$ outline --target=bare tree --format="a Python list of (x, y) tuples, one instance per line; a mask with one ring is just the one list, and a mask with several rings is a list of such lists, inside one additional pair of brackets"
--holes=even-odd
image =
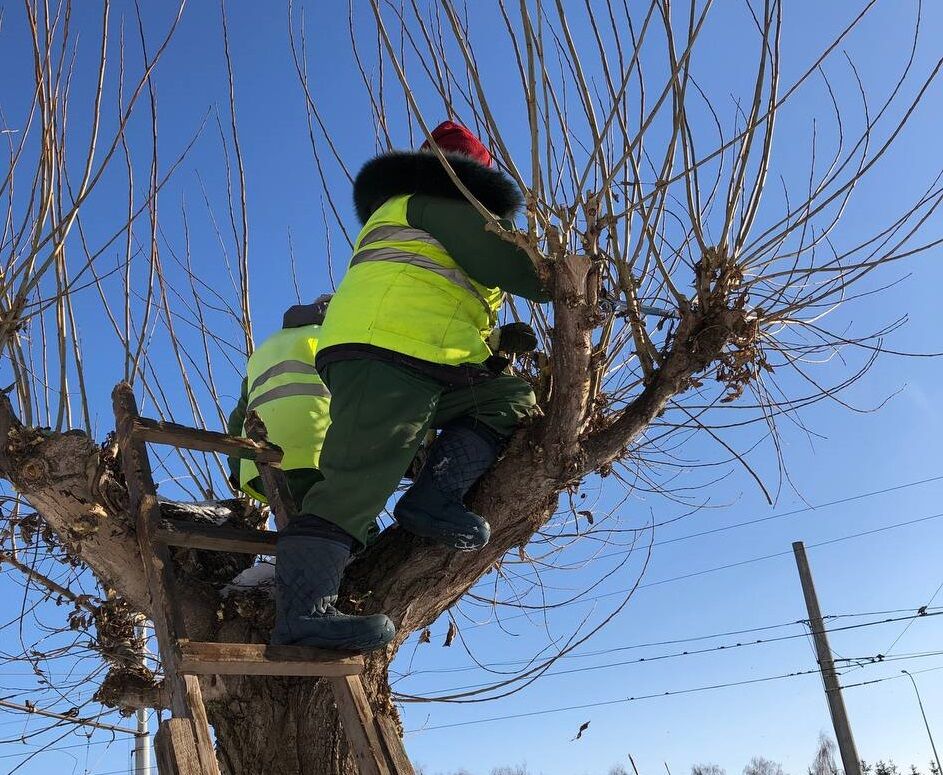
[(838, 775), (839, 770), (835, 754), (837, 749), (835, 742), (824, 733), (820, 733), (819, 737), (818, 746), (815, 757), (809, 769), (810, 775)]
[(760, 756), (756, 756), (745, 766), (743, 771), (744, 775), (785, 775), (782, 766), (783, 765)]
[(726, 775), (726, 770), (718, 765), (714, 764), (694, 764), (691, 769), (691, 775)]
[[(887, 203), (887, 220), (853, 236), (842, 230), (842, 215), (913, 117), (941, 65), (918, 73), (919, 3), (915, 12), (913, 48), (902, 53), (899, 76), (886, 95), (869, 89), (843, 50), (875, 5), (864, 1), (817, 57), (783, 72), (782, 0), (742, 3), (743, 25), (729, 52), (752, 82), (732, 103), (702, 85), (696, 66), (713, 3), (526, 2), (484, 4), (503, 41), (527, 123), (525, 140), (509, 136), (497, 117), (478, 43), (458, 5), (367, 1), (375, 29), (351, 29), (351, 40), (381, 148), (422, 140), (434, 116), (446, 112), (477, 128), (526, 197), (526, 228), (507, 232), (488, 212), (489, 228), (528, 251), (553, 295), (552, 306), (510, 306), (508, 315), (531, 321), (541, 334), (541, 353), (513, 365), (535, 387), (542, 415), (521, 431), (473, 496), (472, 506), (492, 523), (492, 541), (479, 553), (455, 555), (390, 530), (350, 568), (341, 598), (363, 612), (385, 611), (397, 623), (398, 639), (387, 651), (370, 657), (365, 678), (376, 713), (397, 716), (393, 702), (480, 702), (505, 696), (530, 684), (622, 610), (630, 593), (602, 616), (542, 650), (528, 666), (485, 687), (420, 697), (390, 690), (389, 665), (402, 643), (460, 605), (493, 612), (546, 610), (545, 578), (584, 566), (587, 545), (601, 580), (622, 570), (630, 556), (647, 556), (653, 524), (579, 506), (582, 481), (605, 476), (626, 490), (667, 493), (686, 512), (701, 504), (697, 488), (674, 481), (678, 470), (699, 468), (708, 487), (717, 464), (743, 466), (772, 501), (787, 479), (779, 435), (783, 422), (803, 431), (801, 410), (820, 401), (846, 406), (842, 392), (863, 376), (906, 311), (891, 311), (887, 325), (870, 332), (851, 327), (843, 309), (892, 280), (878, 273), (939, 244), (930, 229), (943, 193), (936, 170), (908, 202)], [(227, 184), (227, 199), (203, 202), (231, 288), (207, 281), (190, 258), (191, 204), (168, 205), (161, 192), (190, 146), (167, 150), (159, 143), (158, 70), (183, 8), (157, 33), (132, 14), (119, 25), (104, 2), (96, 68), (73, 72), (69, 3), (27, 2), (25, 34), (33, 45), (34, 101), (10, 135), (0, 194), (6, 208), (0, 241), (0, 344), (11, 391), (0, 407), (0, 472), (7, 482), (2, 560), (26, 576), (33, 605), (56, 596), (68, 605), (70, 631), (93, 636), (55, 647), (57, 655), (91, 652), (104, 674), (97, 700), (116, 707), (162, 706), (159, 664), (140, 665), (143, 643), (133, 632), (150, 607), (113, 442), (105, 437), (107, 402), (87, 390), (87, 361), (133, 383), (151, 412), (176, 421), (218, 427), (226, 411), (219, 382), (238, 372), (252, 346), (248, 204), (238, 122), (237, 63), (231, 55), (223, 5), (220, 18), (227, 66), (227, 99), (211, 119)], [(226, 678), (204, 688), (225, 773), (352, 773), (354, 768), (328, 689), (315, 680)], [(179, 552), (186, 614), (195, 638), (228, 641), (265, 640), (272, 618), (271, 599), (257, 590), (220, 597), (220, 590), (244, 564), (241, 559)], [(292, 7), (288, 29), (324, 207), (324, 233), (352, 237), (328, 175), (350, 173), (321, 108), (309, 68), (305, 13)], [(203, 518), (258, 525), (265, 515), (246, 501), (228, 500), (219, 460), (197, 453), (162, 457), (159, 470), (184, 498), (215, 501)], [(777, 122), (793, 108), (801, 115), (811, 91), (833, 107), (786, 141), (807, 148), (802, 175), (778, 162)], [(125, 197), (104, 237), (83, 220), (107, 170), (123, 177)], [(84, 147), (71, 142), (72, 78), (90, 84), (93, 127)], [(76, 307), (89, 303), (114, 332), (114, 348), (82, 341)], [(717, 460), (686, 461), (683, 449), (696, 436), (717, 444)], [(762, 477), (754, 461), (761, 447), (773, 452), (775, 474)], [(860, 86), (851, 93), (831, 88), (840, 67)], [(23, 654), (41, 675), (45, 664), (26, 643)], [(132, 114), (149, 131), (128, 137)], [(196, 120), (193, 138), (214, 135)], [(123, 363), (98, 361), (100, 348)]]

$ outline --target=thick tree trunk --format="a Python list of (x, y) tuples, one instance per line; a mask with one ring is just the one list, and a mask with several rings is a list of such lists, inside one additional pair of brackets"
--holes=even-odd
[[(149, 604), (134, 532), (127, 511), (127, 495), (111, 454), (82, 433), (53, 434), (18, 425), (8, 403), (2, 403), (0, 417), (0, 470), (62, 539), (69, 552), (89, 563), (106, 588), (112, 588), (145, 612)], [(208, 679), (203, 686), (208, 714), (214, 728), (221, 767), (227, 775), (323, 773), (327, 775), (356, 775), (357, 770), (349, 755), (347, 739), (340, 724), (329, 684), (316, 680), (221, 676)], [(186, 578), (187, 593), (179, 595), (191, 634), (200, 638), (215, 637), (232, 642), (262, 637), (255, 621), (228, 620), (217, 630), (217, 601), (211, 584), (194, 584), (194, 577)], [(385, 672), (393, 650), (370, 658), (363, 682), (376, 712), (394, 715)], [(244, 562), (244, 556), (199, 553), (204, 557), (183, 556), (185, 570), (202, 570), (217, 582), (234, 575), (233, 569), (215, 567), (228, 558)], [(163, 694), (136, 683), (123, 694), (121, 685), (110, 687), (107, 695), (116, 706), (132, 702), (162, 706)], [(246, 515), (233, 510), (231, 518), (238, 520)], [(174, 513), (175, 506), (167, 503), (164, 509)], [(225, 508), (210, 516), (216, 519)]]
[[(255, 678), (239, 680), (239, 687), (230, 687), (223, 698), (207, 703), (207, 710), (216, 734), (219, 759), (223, 775), (298, 775), (302, 773), (323, 773), (327, 775), (360, 775), (349, 753), (348, 741), (339, 721), (331, 690), (325, 680)], [(388, 696), (385, 666), (386, 660), (375, 660), (364, 676), (364, 683), (376, 712), (392, 708), (378, 697)]]
[(244, 681), (239, 691), (219, 700), (207, 703), (207, 711), (215, 730), (220, 764), (223, 775), (249, 775), (253, 773), (266, 773), (270, 775), (296, 775), (300, 773), (332, 773), (358, 775), (347, 757), (346, 740), (340, 726), (327, 683), (315, 680), (259, 678)]

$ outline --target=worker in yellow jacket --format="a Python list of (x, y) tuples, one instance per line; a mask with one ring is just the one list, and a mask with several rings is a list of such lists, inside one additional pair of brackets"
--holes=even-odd
[[(247, 410), (255, 410), (264, 422), (269, 439), (283, 449), (282, 466), (292, 495), (298, 503), (321, 476), (317, 469), (321, 449), (329, 423), (329, 392), (316, 371), (315, 360), (321, 328), (331, 295), (324, 294), (310, 304), (293, 305), (284, 314), (282, 328), (262, 342), (249, 358), (239, 401), (227, 420), (227, 430), (230, 435), (243, 436)], [(257, 466), (250, 460), (229, 457), (230, 484), (262, 502), (267, 500)], [(276, 515), (280, 525), (287, 515)]]
[[(227, 434), (234, 436), (245, 436), (245, 421), (248, 410), (255, 410), (265, 424), (269, 440), (283, 450), (281, 465), (295, 503), (300, 503), (313, 484), (321, 479), (318, 463), (326, 432), (330, 422), (330, 394), (317, 372), (315, 362), (322, 323), (332, 294), (324, 294), (310, 304), (293, 305), (284, 313), (282, 328), (256, 348), (247, 363), (247, 376), (242, 381), (240, 397), (227, 422)], [(233, 487), (264, 503), (268, 501), (257, 465), (252, 460), (229, 456), (230, 482)], [(507, 347), (531, 350), (536, 343), (529, 325), (513, 323), (497, 328), (489, 338), (496, 350), (504, 351)], [(287, 515), (275, 515), (281, 527), (287, 521)], [(419, 465), (415, 460), (412, 469)]]
[[(470, 204), (435, 154), (425, 147), (416, 152), (391, 152), (375, 158), (362, 168), (354, 183), (354, 200), (362, 227), (346, 274), (332, 300), (321, 330), (316, 358), (317, 369), (331, 393), (330, 421), (318, 463), (322, 476), (300, 500), (300, 512), (278, 536), (276, 570), (276, 626), (271, 642), (363, 651), (381, 647), (394, 637), (394, 625), (385, 615), (346, 616), (333, 606), (348, 557), (366, 539), (429, 429), (441, 430), (417, 479), (396, 505), (393, 514), (402, 529), (458, 550), (478, 550), (490, 539), (490, 525), (463, 504), (467, 491), (495, 461), (506, 439), (534, 409), (535, 399), (528, 383), (504, 371), (489, 343), (506, 292), (539, 302), (550, 300), (528, 255), (485, 228), (485, 218)], [(490, 152), (470, 131), (447, 121), (431, 134), (461, 182), (492, 214), (508, 219), (523, 204), (519, 190), (505, 174), (493, 168)], [(502, 346), (512, 353), (534, 348), (536, 340), (527, 328), (510, 331), (524, 341)]]

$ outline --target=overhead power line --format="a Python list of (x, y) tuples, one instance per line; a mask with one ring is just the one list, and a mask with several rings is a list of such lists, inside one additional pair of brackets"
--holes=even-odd
[[(672, 538), (659, 539), (652, 542), (655, 546), (671, 544), (705, 536), (785, 518), (844, 504), (850, 503), (889, 493), (933, 483), (943, 481), (943, 475), (892, 486), (859, 494), (843, 497), (817, 504), (810, 505), (782, 513), (755, 518), (727, 525), (696, 532)], [(623, 552), (615, 552), (601, 555), (593, 559), (602, 559), (623, 554)]]
[[(910, 621), (897, 636), (887, 649), (885, 649), (884, 654), (889, 654), (901, 639), (902, 639), (909, 629), (912, 623)], [(941, 582), (929, 599), (926, 605), (928, 609), (942, 590), (943, 592), (943, 582)]]
[[(943, 518), (943, 513), (937, 513), (928, 516), (902, 521), (879, 527), (809, 544), (806, 548), (818, 548), (831, 545), (858, 538), (876, 534), (933, 520)], [(783, 556), (790, 556), (794, 553), (791, 549), (731, 563), (717, 567), (669, 578), (640, 584), (639, 588), (651, 587), (721, 571)], [(630, 590), (622, 590), (623, 594)]]
[(50, 753), (102, 745), (108, 746), (117, 744), (115, 740), (89, 740), (82, 743), (78, 743), (60, 746), (52, 746), (54, 745), (39, 747), (34, 750), (0, 755), (0, 760), (21, 757), (34, 756), (38, 754)]
[[(892, 680), (898, 680), (906, 677), (900, 673), (893, 675), (850, 684), (843, 684), (840, 689), (846, 689), (870, 685)], [(909, 671), (913, 675), (943, 670), (943, 665), (939, 666)]]
[(816, 674), (820, 671), (817, 668), (747, 680), (714, 684), (678, 690), (668, 691), (568, 706), (531, 711), (517, 714), (511, 714), (431, 726), (408, 730), (406, 734), (488, 723), (492, 722), (554, 714), (574, 710), (579, 710), (630, 703), (653, 698), (697, 693), (720, 689), (768, 682), (808, 675)]
[[(928, 484), (943, 481), (943, 475), (936, 476), (835, 499), (819, 504), (811, 505), (778, 514), (755, 518), (724, 526), (696, 532), (673, 538), (658, 539), (653, 542), (653, 546), (666, 545), (753, 525), (849, 503)], [(586, 600), (593, 600), (624, 593), (621, 591), (559, 604), (553, 607), (562, 607)], [(739, 563), (744, 564), (791, 554), (791, 551), (777, 554), (768, 555)], [(597, 555), (593, 559), (598, 560), (625, 555), (624, 550)], [(641, 585), (640, 588), (684, 579), (690, 577), (686, 575)], [(734, 564), (703, 571), (695, 575), (699, 575), (738, 566)], [(519, 618), (520, 615), (512, 615), (504, 619)], [(469, 627), (485, 626), (485, 624), (474, 624)]]
[[(556, 658), (563, 660), (582, 659), (614, 653), (640, 649), (689, 643), (774, 630), (806, 624), (806, 620), (795, 620), (750, 628), (730, 630), (706, 634), (599, 649), (584, 652), (564, 654)], [(430, 668), (399, 674), (399, 677), (407, 678), (423, 675), (457, 673), (483, 669), (533, 664), (538, 660), (534, 658), (497, 661), (450, 668)], [(921, 607), (911, 607), (868, 612), (834, 614), (826, 615), (823, 619), (832, 620), (870, 616), (884, 616), (919, 611)], [(929, 611), (943, 610), (943, 606), (925, 607)], [(802, 638), (808, 634), (803, 632)]]
[[(575, 599), (545, 606), (513, 604), (509, 603), (503, 604), (509, 607), (525, 608), (535, 610), (556, 609), (617, 596), (625, 595), (634, 591), (690, 579), (785, 556), (792, 556), (793, 552), (789, 549), (782, 551), (754, 557), (680, 575), (638, 584), (632, 587), (592, 596), (582, 596)], [(943, 513), (936, 513), (928, 516), (907, 520), (814, 543), (807, 544), (807, 548), (819, 548), (866, 536), (873, 535), (938, 519), (943, 518)], [(501, 617), (502, 622), (524, 617), (529, 615), (526, 611)], [(465, 625), (463, 629), (467, 630), (490, 625), (490, 621)]]
[(0, 707), (24, 712), (28, 714), (51, 718), (64, 722), (77, 725), (92, 727), (108, 731), (128, 733), (134, 735), (138, 734), (137, 730), (96, 721), (92, 718), (82, 717), (75, 715), (63, 714), (39, 708), (32, 705), (24, 705), (0, 699)]
[[(579, 673), (645, 663), (650, 663), (670, 659), (701, 655), (714, 652), (729, 651), (747, 647), (763, 645), (797, 639), (805, 639), (808, 635), (807, 631), (800, 633), (750, 641), (724, 644), (712, 647), (653, 655), (630, 660), (546, 672), (542, 674), (541, 678)], [(943, 610), (932, 613), (916, 613), (910, 616), (892, 618), (825, 629), (826, 634), (853, 630), (904, 621), (943, 615)], [(414, 698), (418, 701), (433, 702), (453, 693), (490, 686), (494, 682), (490, 681), (435, 691), (438, 696)], [(926, 652), (910, 658), (943, 655), (943, 652)], [(882, 661), (882, 655), (875, 655), (862, 660)], [(397, 699), (408, 701), (408, 695), (399, 695)]]
[(939, 650), (931, 650), (933, 651), (913, 652), (902, 654), (889, 655), (882, 653), (859, 657), (850, 657), (834, 658), (834, 662), (842, 662), (847, 663), (849, 667), (864, 667), (871, 664), (882, 664), (891, 663), (899, 661), (908, 661), (943, 655), (943, 651)]
[[(814, 669), (802, 670), (759, 678), (713, 684), (677, 690), (673, 690), (588, 703), (525, 712), (424, 727), (407, 730), (404, 734), (409, 734), (523, 718), (555, 714), (575, 710), (580, 710), (624, 704), (663, 697), (684, 695), (790, 679), (819, 673), (819, 667)], [(896, 675), (841, 687), (847, 688), (901, 678), (902, 676)], [(943, 669), (942, 665), (912, 672), (916, 674)]]

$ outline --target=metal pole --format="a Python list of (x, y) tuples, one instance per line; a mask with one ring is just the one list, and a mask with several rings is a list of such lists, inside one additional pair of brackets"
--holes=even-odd
[[(134, 758), (134, 775), (151, 775), (151, 737), (149, 731), (148, 715), (147, 708), (140, 708), (136, 711), (137, 729), (138, 734), (135, 739)], [(142, 639), (146, 637), (145, 628), (138, 626), (136, 630), (137, 637)]]
[(860, 760), (856, 748), (831, 654), (803, 542), (794, 542), (793, 547), (806, 604), (818, 662), (825, 686), (828, 705), (842, 760), (845, 775), (861, 775)]
[(926, 715), (920, 694), (915, 680), (912, 674), (904, 668), (901, 672), (909, 677), (912, 683), (918, 700), (918, 704), (921, 711), (933, 752), (936, 763), (937, 771), (940, 772), (940, 760)]

